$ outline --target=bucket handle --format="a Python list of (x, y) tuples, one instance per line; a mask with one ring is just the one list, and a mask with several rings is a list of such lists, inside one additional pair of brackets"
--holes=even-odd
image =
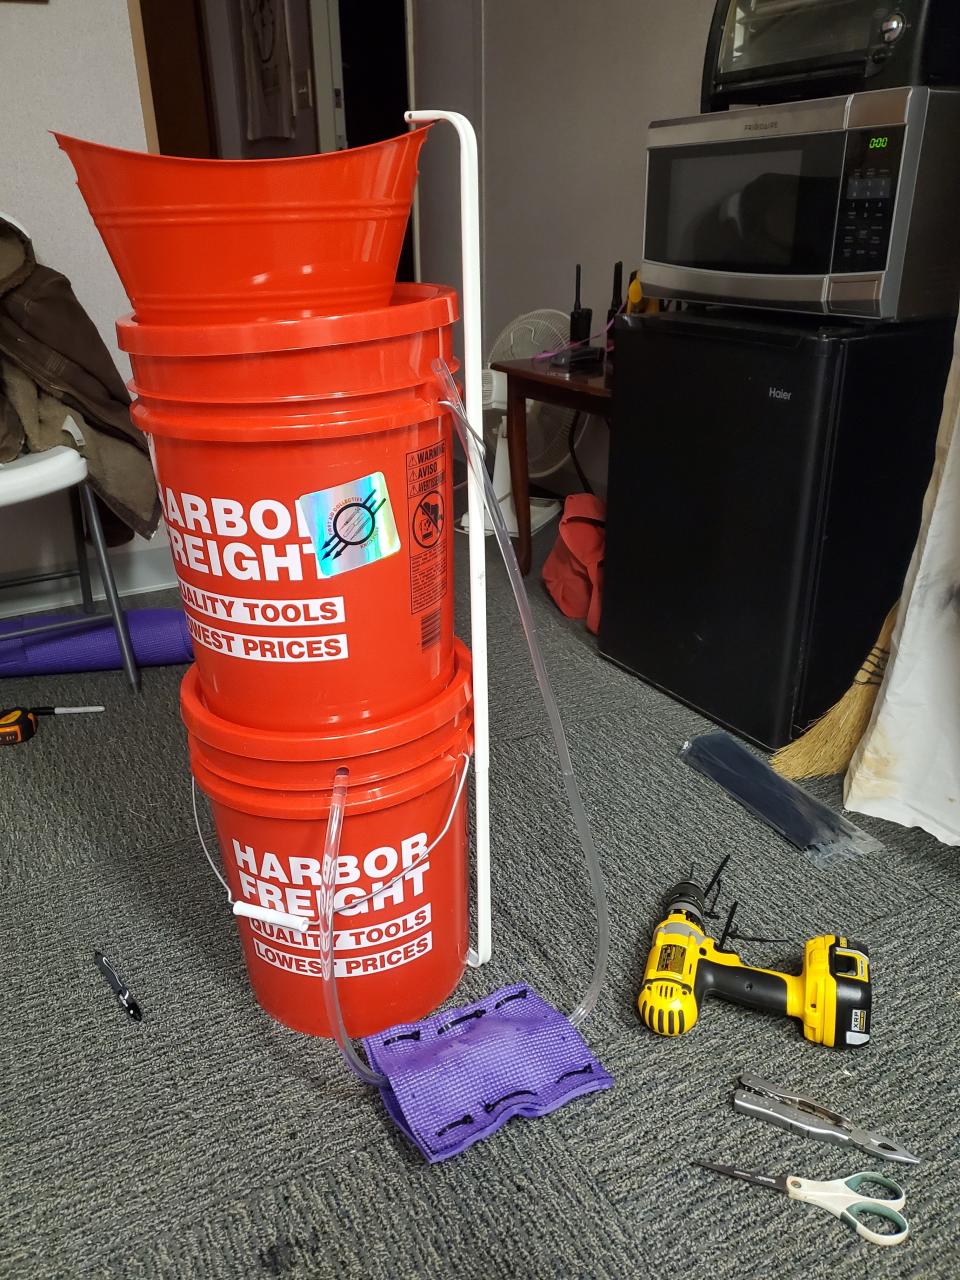
[[(235, 916), (254, 919), (305, 934), (322, 925), (322, 921), (312, 917), (292, 914), (240, 900), (235, 900), (225, 878), (217, 867), (204, 838), (200, 822), (197, 802), (198, 786), (195, 776), (191, 775), (193, 811), (196, 829), (200, 844), (212, 871), (226, 892), (228, 901)], [(453, 800), (442, 829), (430, 844), (418, 854), (408, 867), (403, 868), (382, 887), (338, 910), (336, 914), (351, 911), (386, 893), (397, 883), (422, 866), (450, 829), (469, 775), (471, 754), (463, 753), (460, 757), (462, 764)]]

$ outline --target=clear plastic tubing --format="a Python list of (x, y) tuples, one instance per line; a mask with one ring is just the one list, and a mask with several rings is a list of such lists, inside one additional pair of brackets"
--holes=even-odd
[(609, 915), (604, 881), (591, 831), (574, 772), (559, 710), (542, 656), (529, 603), (517, 560), (482, 454), (481, 439), (470, 425), (463, 404), (449, 368), (442, 359), (435, 359), (433, 368), (442, 386), (445, 397), (441, 402), (452, 410), (463, 449), (472, 471), (483, 485), (484, 501), (511, 584), (535, 674), (554, 740), (569, 805), (586, 862), (597, 918), (597, 933), (592, 975), (588, 987), (568, 1018), (573, 1025), (579, 1025), (594, 1009), (603, 986), (608, 961), (610, 936)]
[[(432, 363), (446, 398), (441, 402), (452, 411), (462, 445), (472, 471), (482, 481), (485, 504), (510, 581), (538, 685), (556, 747), (567, 798), (587, 866), (597, 919), (596, 943), (590, 983), (568, 1019), (576, 1027), (594, 1010), (604, 983), (609, 956), (610, 926), (605, 886), (594, 841), (573, 768), (559, 710), (537, 639), (534, 622), (514, 550), (479, 445), (479, 439), (469, 422), (452, 374), (442, 358)], [(321, 913), (321, 950), (323, 996), (329, 1027), (349, 1068), (365, 1083), (380, 1087), (387, 1081), (361, 1059), (346, 1032), (338, 997), (334, 961), (334, 902), (337, 864), (350, 771), (342, 767), (335, 773), (323, 857), (323, 909)]]
[(349, 1068), (364, 1082), (378, 1087), (386, 1083), (386, 1079), (364, 1062), (355, 1049), (344, 1025), (336, 984), (334, 946), (334, 906), (337, 866), (348, 787), (349, 773), (347, 767), (341, 767), (335, 772), (322, 863), (322, 908), (320, 914), (320, 945), (323, 997), (329, 1027)]

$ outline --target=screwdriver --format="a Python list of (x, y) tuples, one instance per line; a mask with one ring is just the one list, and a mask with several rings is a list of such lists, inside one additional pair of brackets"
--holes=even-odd
[(39, 727), (38, 717), (50, 715), (81, 714), (102, 712), (106, 709), (102, 706), (57, 707), (51, 706), (33, 707), (34, 708), (18, 707), (0, 710), (0, 745), (15, 745), (25, 742), (35, 735)]

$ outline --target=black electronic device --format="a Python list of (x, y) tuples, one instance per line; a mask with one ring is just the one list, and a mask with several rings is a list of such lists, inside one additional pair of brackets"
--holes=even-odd
[(960, 3), (956, 0), (717, 0), (705, 55), (701, 111), (719, 111), (735, 104), (764, 104), (915, 85), (960, 86)]
[(600, 653), (723, 725), (768, 748), (781, 747), (833, 704), (846, 690), (899, 594), (919, 526), (952, 349), (954, 319), (884, 324), (692, 309), (649, 316), (623, 316), (616, 321), (603, 609), (599, 637)]
[(608, 333), (611, 339), (613, 323), (616, 317), (623, 309), (624, 304), (622, 288), (623, 276), (623, 261), (617, 261), (614, 266), (611, 301), (607, 314)]
[(570, 343), (587, 343), (591, 337), (592, 309), (581, 307), (581, 264), (577, 263), (576, 268), (575, 301), (573, 310), (570, 315), (570, 332), (569, 337)]
[(605, 339), (606, 358), (612, 363), (613, 353), (613, 326), (616, 318), (624, 308), (623, 291), (623, 261), (617, 261), (614, 266), (611, 302), (607, 312), (607, 319)]
[(567, 348), (555, 354), (550, 361), (551, 367), (567, 370), (570, 374), (575, 372), (588, 374), (598, 372), (603, 368), (607, 355), (606, 347), (597, 346), (576, 346)]

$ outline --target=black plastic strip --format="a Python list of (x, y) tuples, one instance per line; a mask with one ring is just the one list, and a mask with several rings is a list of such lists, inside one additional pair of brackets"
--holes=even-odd
[(484, 1110), (489, 1114), (507, 1100), (520, 1096), (536, 1096), (536, 1091), (522, 1089), (507, 1093), (493, 1102), (483, 1104)]
[(520, 999), (525, 999), (528, 995), (528, 989), (524, 989), (508, 996), (495, 1003), (494, 1009), (498, 1009), (509, 1002)]
[(447, 1023), (437, 1029), (437, 1034), (442, 1035), (448, 1030), (462, 1023), (485, 1016), (486, 1010), (483, 1009), (479, 1009), (454, 1019)]
[(471, 1125), (475, 1122), (473, 1116), (467, 1113), (463, 1117), (450, 1123), (435, 1132), (437, 1137), (442, 1136), (451, 1130), (461, 1126)]
[(420, 1029), (407, 1033), (400, 1033), (395, 1036), (390, 1037), (381, 1042), (381, 1046), (385, 1047), (400, 1041), (404, 1041), (408, 1040), (415, 1041), (419, 1041), (421, 1037), (421, 1031)]
[(557, 1079), (557, 1084), (568, 1078), (581, 1075), (593, 1074), (593, 1064), (588, 1062), (584, 1067), (577, 1069), (572, 1069), (560, 1075)]

